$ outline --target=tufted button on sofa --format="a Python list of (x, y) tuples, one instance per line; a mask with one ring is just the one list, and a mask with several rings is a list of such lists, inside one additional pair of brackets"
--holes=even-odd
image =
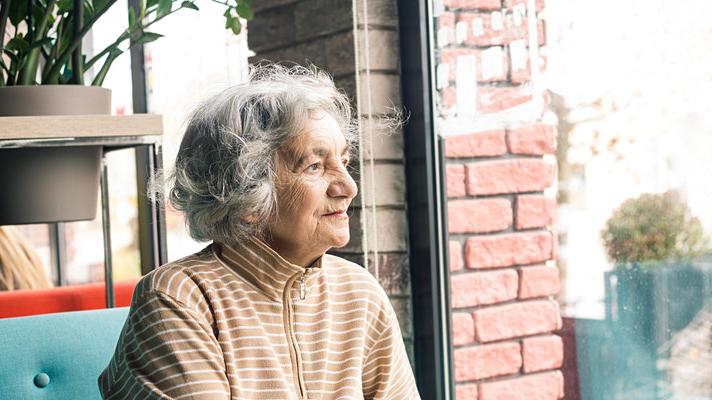
[(59, 399), (63, 400), (80, 399), (85, 400), (100, 399), (97, 381), (99, 375), (108, 363), (114, 351), (121, 330), (128, 313), (128, 307), (119, 308), (61, 313), (14, 318), (0, 319), (0, 399)]

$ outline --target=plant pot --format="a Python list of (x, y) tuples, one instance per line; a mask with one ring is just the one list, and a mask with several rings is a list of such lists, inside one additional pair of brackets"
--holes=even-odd
[(111, 91), (106, 88), (77, 85), (35, 85), (31, 86), (10, 86), (0, 87), (0, 116), (76, 115), (85, 115), (102, 114), (107, 115), (111, 113)]
[[(0, 225), (62, 222), (94, 219), (96, 215), (99, 180), (102, 152), (102, 146), (47, 146), (47, 147), (0, 148)], [(0, 117), (19, 116), (111, 114), (111, 91), (103, 88), (74, 85), (32, 86), (0, 87)]]

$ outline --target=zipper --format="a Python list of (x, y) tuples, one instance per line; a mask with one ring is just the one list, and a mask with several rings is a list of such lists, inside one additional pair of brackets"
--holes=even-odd
[(299, 391), (300, 399), (306, 399), (307, 395), (306, 388), (302, 374), (302, 364), (301, 355), (294, 330), (294, 315), (291, 294), (291, 290), (294, 283), (298, 278), (299, 282), (299, 299), (303, 301), (307, 297), (306, 277), (310, 268), (305, 268), (304, 272), (296, 274), (288, 280), (283, 292), (283, 320), (287, 340), (291, 358), (295, 383)]
[(300, 300), (302, 301), (306, 299), (307, 292), (306, 291), (306, 284), (305, 282), (307, 274), (309, 270), (307, 267), (304, 272), (301, 276), (299, 282), (299, 286)]

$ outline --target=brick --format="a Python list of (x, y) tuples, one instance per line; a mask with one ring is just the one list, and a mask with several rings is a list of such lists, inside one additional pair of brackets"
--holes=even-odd
[(411, 307), (412, 306), (412, 302), (410, 298), (397, 297), (399, 298), (389, 297), (390, 302), (397, 317), (403, 338), (409, 338), (413, 337), (413, 319)]
[[(531, 60), (529, 50), (527, 44), (524, 43), (524, 50), (515, 50), (514, 47), (516, 42), (514, 41), (509, 44), (509, 60), (516, 59), (515, 51), (523, 51), (526, 53), (522, 56), (526, 57), (525, 64), (524, 66), (519, 66), (511, 62), (509, 63), (510, 71), (510, 81), (514, 84), (521, 84), (532, 80)], [(540, 74), (544, 74), (546, 70), (547, 58), (540, 52), (534, 56), (538, 58)]]
[(552, 233), (547, 231), (531, 232), (474, 237), (467, 239), (465, 246), (465, 263), (467, 267), (472, 269), (504, 267), (537, 263), (546, 261), (552, 258)]
[(505, 305), (488, 307), (476, 310), (473, 314), (475, 326), (475, 338), (481, 342), (487, 342), (549, 332), (557, 330), (562, 326), (558, 304), (554, 301), (546, 300), (536, 300)]
[[(517, 5), (522, 5), (526, 7), (527, 5), (527, 0), (504, 0), (505, 7), (509, 10), (511, 10)], [(535, 9), (538, 13), (544, 9), (544, 4), (545, 4), (544, 0), (536, 0), (535, 3)]]
[(478, 87), (477, 108), (478, 113), (485, 114), (498, 113), (530, 101), (534, 98), (531, 93), (531, 89), (523, 86), (516, 86), (512, 87)]
[(496, 344), (484, 345), (455, 349), (454, 354), (455, 378), (457, 382), (467, 381), (488, 378), (496, 376), (511, 374), (518, 372), (522, 364), (519, 342), (506, 342)]
[(538, 37), (537, 38), (538, 46), (544, 46), (546, 43), (546, 25), (544, 20), (538, 18), (537, 23), (537, 33)]
[(355, 72), (355, 56), (353, 31), (348, 31), (343, 33), (326, 37), (325, 39), (325, 53), (324, 57), (326, 61), (326, 68), (331, 75), (338, 76)]
[(445, 154), (447, 158), (468, 157), (477, 157), (496, 156), (505, 154), (507, 150), (504, 130), (490, 130), (488, 131), (481, 131), (463, 135), (447, 136), (445, 146)]
[(255, 15), (259, 14), (263, 11), (269, 9), (297, 2), (298, 0), (269, 0), (265, 1), (259, 2), (253, 4), (253, 10)]
[(295, 22), (294, 39), (299, 41), (342, 31), (353, 29), (353, 23), (352, 4), (339, 0), (303, 0), (296, 3), (293, 9)]
[(451, 87), (446, 87), (439, 90), (440, 96), (439, 98), (440, 102), (440, 108), (439, 106), (441, 112), (451, 109), (456, 106), (457, 102), (457, 96), (455, 87), (449, 86)]
[[(363, 133), (361, 138), (365, 161), (373, 157), (376, 160), (385, 160), (402, 161), (404, 157), (403, 131), (400, 125), (401, 121), (394, 115), (383, 115), (381, 116), (362, 117), (360, 121)], [(390, 119), (395, 117), (395, 120)]]
[(367, 8), (368, 14), (366, 19), (364, 12), (363, 2), (356, 3), (357, 20), (358, 24), (362, 24), (367, 23), (373, 26), (379, 26), (398, 27), (398, 12), (397, 3), (391, 0), (367, 0)]
[(541, 191), (551, 186), (554, 181), (554, 165), (541, 159), (510, 159), (508, 160), (484, 161), (467, 164), (466, 168), (467, 176), (467, 190), (469, 195), (483, 195)]
[(561, 368), (563, 361), (563, 343), (561, 337), (554, 335), (549, 336), (528, 338), (522, 341), (522, 349), (523, 367), (525, 373), (544, 370)]
[(447, 205), (448, 225), (448, 231), (451, 233), (480, 233), (501, 231), (509, 228), (512, 224), (512, 207), (509, 199), (495, 198), (490, 199), (470, 200), (450, 200)]
[[(371, 70), (388, 71), (398, 72), (399, 64), (399, 39), (397, 31), (370, 28), (368, 31), (369, 57), (369, 63)], [(365, 58), (366, 50), (365, 29), (358, 29), (359, 39), (358, 41), (360, 54), (359, 52), (361, 68), (365, 68)], [(353, 50), (353, 41), (349, 47), (349, 44), (344, 45), (351, 51)], [(352, 72), (355, 67), (355, 61), (351, 66)], [(376, 22), (369, 21), (370, 25)], [(328, 72), (336, 74), (333, 70)], [(353, 40), (353, 36), (351, 33), (351, 39)], [(353, 59), (353, 54), (349, 56)], [(369, 10), (369, 14), (373, 13)]]
[[(389, 74), (372, 71), (368, 77), (364, 72), (358, 75), (360, 88), (359, 109), (360, 114), (387, 114), (392, 113), (394, 105), (402, 104), (401, 100), (400, 77), (396, 75)], [(370, 89), (370, 97), (367, 95)]]
[(517, 197), (515, 210), (516, 218), (516, 229), (524, 229), (546, 227), (554, 225), (557, 205), (556, 199), (540, 195), (522, 195)]
[[(379, 253), (377, 266), (379, 272), (378, 276), (379, 282), (388, 295), (410, 295), (410, 290), (409, 259), (407, 253)], [(369, 266), (376, 266), (373, 253), (369, 253)]]
[(496, 271), (459, 274), (451, 276), (450, 288), (452, 304), (452, 308), (478, 306), (478, 305), (498, 303), (517, 298), (518, 280), (517, 273), (511, 269), (505, 269)]
[(480, 385), (480, 395), (479, 400), (555, 400), (563, 396), (562, 391), (563, 377), (560, 371), (554, 371), (545, 373), (532, 375), (523, 376), (518, 378), (484, 383)]
[(507, 131), (507, 141), (510, 153), (517, 154), (536, 155), (553, 154), (555, 151), (555, 135), (553, 126), (542, 124), (534, 124), (512, 129)]
[(449, 249), (448, 254), (450, 271), (458, 271), (464, 269), (464, 263), (462, 246), (460, 242), (451, 240), (449, 242)]
[(494, 10), (498, 10), (502, 8), (501, 0), (444, 0), (444, 6), (448, 8), (460, 8), (471, 9)]
[[(375, 218), (376, 224), (374, 229), (374, 219), (371, 211), (364, 212), (358, 208), (352, 208), (349, 224), (350, 232), (350, 240), (348, 244), (339, 250), (342, 252), (355, 253), (361, 252), (365, 249), (371, 251), (375, 249), (385, 252), (396, 252), (407, 251), (407, 220), (405, 210), (395, 209), (377, 209)], [(368, 229), (368, 242), (367, 246), (363, 245), (363, 229)]]
[(446, 168), (446, 188), (448, 197), (461, 197), (466, 195), (465, 176), (465, 166), (460, 164), (456, 165), (449, 164)]
[[(468, 34), (465, 41), (466, 45), (484, 46), (505, 45), (515, 40), (528, 39), (528, 26), (525, 21), (516, 26), (511, 13), (499, 13), (502, 21), (502, 30), (493, 25), (493, 13), (459, 12), (456, 17), (456, 22), (463, 22), (467, 24), (468, 28)], [(472, 26), (477, 26), (481, 27), (481, 31), (475, 31)]]
[[(341, 90), (347, 95), (352, 110), (359, 110), (356, 98), (357, 91), (356, 88), (356, 83), (357, 75), (346, 75), (348, 76), (336, 77), (334, 78), (334, 82), (337, 89)], [(356, 113), (353, 114), (353, 117), (368, 117), (369, 115), (365, 112), (363, 112), (362, 115), (356, 115)]]
[(294, 11), (295, 3), (291, 3), (283, 6), (272, 8), (259, 13), (259, 17), (248, 22), (248, 29), (250, 33), (248, 36), (248, 47), (259, 55), (263, 51), (269, 49), (283, 46), (294, 42), (295, 28)]
[(512, 42), (507, 46), (509, 55), (511, 61), (509, 65), (510, 69), (510, 78), (512, 83), (522, 83), (531, 80), (531, 53), (526, 40), (517, 40)]
[(437, 19), (436, 46), (441, 47), (451, 44), (455, 41), (455, 17), (454, 13), (450, 12), (443, 12), (438, 15)]
[(375, 205), (379, 206), (388, 205), (401, 205), (405, 204), (405, 173), (403, 165), (397, 164), (374, 164), (373, 171), (367, 162), (361, 174), (363, 178), (363, 195), (361, 200), (362, 204), (369, 206), (373, 205), (375, 199)]
[(520, 282), (519, 293), (518, 297), (521, 299), (526, 299), (554, 295), (559, 293), (560, 287), (559, 269), (543, 265), (521, 268), (519, 272)]
[(452, 321), (453, 343), (455, 345), (460, 345), (470, 343), (474, 341), (474, 322), (470, 313), (454, 312), (456, 313), (452, 313)]
[(259, 51), (255, 56), (249, 58), (249, 63), (258, 63), (266, 60), (290, 66), (294, 63), (304, 65), (311, 63), (320, 68), (327, 68), (326, 52), (326, 46), (329, 42), (329, 38), (323, 38), (272, 50)]
[(455, 23), (455, 14), (451, 12), (441, 12), (437, 17), (437, 24), (439, 28), (442, 27), (447, 27), (453, 29), (454, 29)]
[[(528, 82), (532, 79), (531, 72), (531, 66), (530, 59), (527, 55), (526, 67), (522, 69), (515, 69), (513, 65), (510, 62), (510, 79), (511, 83), (516, 84), (522, 84)], [(510, 53), (510, 60), (512, 57)]]
[(478, 400), (478, 385), (474, 384), (456, 384), (456, 400)]
[[(506, 81), (508, 76), (509, 64), (509, 58), (506, 52), (501, 51), (501, 61), (502, 69), (494, 73), (490, 73), (485, 77), (483, 73), (485, 71), (483, 63), (483, 50), (464, 48), (443, 48), (439, 50), (440, 57), (439, 64), (448, 64), (448, 80), (452, 82), (456, 82), (457, 72), (457, 61), (460, 56), (474, 55), (476, 64), (475, 69), (476, 78), (478, 82), (489, 82)], [(495, 47), (489, 47), (490, 51)]]

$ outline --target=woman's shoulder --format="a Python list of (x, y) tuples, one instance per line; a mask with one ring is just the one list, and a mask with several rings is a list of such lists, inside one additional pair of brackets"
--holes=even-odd
[(214, 259), (209, 246), (200, 251), (163, 265), (143, 276), (139, 281), (134, 291), (134, 299), (147, 296), (166, 296), (176, 301), (187, 305), (194, 302), (198, 299), (195, 295), (199, 295), (200, 291), (195, 290), (202, 280), (208, 279), (215, 274)]
[(351, 290), (367, 290), (371, 292), (381, 301), (388, 301), (387, 294), (376, 278), (364, 267), (354, 262), (341, 257), (329, 254), (325, 254), (323, 262), (334, 282), (337, 282), (341, 285), (346, 285)]

